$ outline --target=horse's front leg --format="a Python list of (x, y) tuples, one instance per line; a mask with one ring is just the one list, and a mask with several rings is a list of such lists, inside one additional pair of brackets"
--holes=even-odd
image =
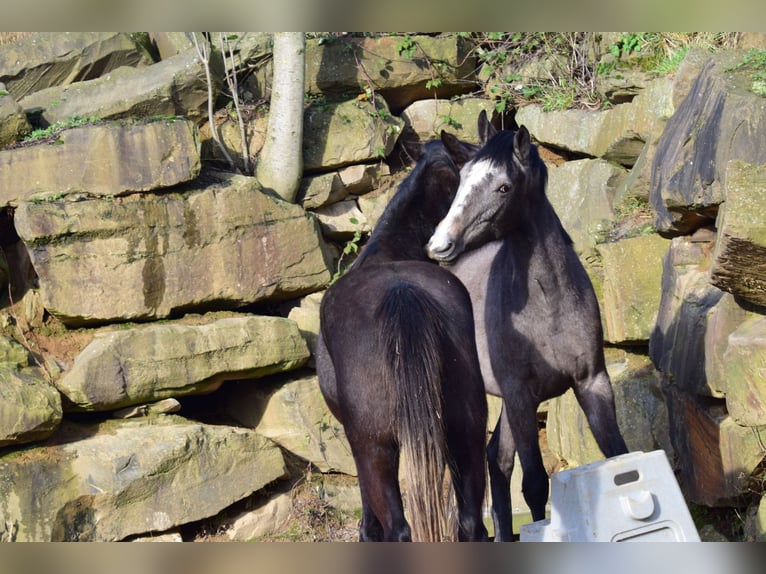
[[(539, 434), (536, 415), (537, 405), (530, 401), (517, 404), (513, 410), (509, 409), (508, 417), (523, 473), (522, 490), (526, 502), (531, 512), (533, 521), (545, 519), (545, 507), (548, 499), (549, 489), (548, 475), (544, 465), (539, 443)], [(505, 399), (506, 409), (509, 401)]]
[(516, 449), (508, 419), (506, 406), (502, 406), (501, 413), (487, 448), (488, 467), (492, 500), (492, 513), (494, 528), (494, 538), (495, 542), (513, 541), (511, 500), (510, 491), (510, 481), (513, 469)]

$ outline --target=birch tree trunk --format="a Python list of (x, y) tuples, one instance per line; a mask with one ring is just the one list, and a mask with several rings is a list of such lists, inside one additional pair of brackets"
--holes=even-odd
[(264, 189), (271, 189), (288, 202), (294, 202), (297, 194), (303, 169), (302, 149), (305, 72), (305, 35), (301, 32), (275, 32), (274, 37), (273, 60), (273, 81), (266, 141), (259, 156), (255, 174)]

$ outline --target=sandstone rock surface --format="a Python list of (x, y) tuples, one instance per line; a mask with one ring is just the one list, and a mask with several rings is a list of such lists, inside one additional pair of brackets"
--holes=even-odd
[(284, 299), (320, 290), (331, 278), (322, 251), (316, 224), (301, 208), (263, 193), (254, 178), (210, 171), (187, 186), (175, 189), (173, 193), (151, 194), (104, 200), (24, 202), (16, 209), (16, 229), (28, 247), (39, 280), (46, 309), (66, 323), (74, 325), (164, 318), (180, 310), (204, 309), (209, 305), (232, 308), (269, 299)]
[(301, 366), (309, 357), (307, 346), (293, 321), (277, 317), (244, 316), (224, 318), (204, 324), (162, 324), (100, 332), (76, 358), (73, 365), (55, 385), (67, 399), (72, 409), (91, 411), (110, 410), (172, 397), (211, 392), (216, 389), (226, 380), (261, 377)]
[(252, 431), (232, 427), (204, 425), (165, 415), (151, 420), (109, 421), (97, 425), (67, 424), (67, 439), (0, 458), (0, 473), (5, 478), (0, 485), (0, 514), (4, 539), (19, 541), (118, 541), (132, 535), (166, 531), (176, 526), (211, 516), (283, 475), (286, 470), (281, 453), (275, 445)]

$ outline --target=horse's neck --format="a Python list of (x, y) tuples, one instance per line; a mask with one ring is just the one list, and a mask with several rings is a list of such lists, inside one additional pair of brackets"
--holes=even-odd
[[(401, 221), (396, 217), (389, 217), (379, 223), (364, 250), (360, 263), (366, 260), (387, 261), (414, 260), (428, 260), (424, 247), (428, 236), (413, 225), (397, 225), (395, 221)], [(393, 212), (391, 216), (397, 216)]]
[(526, 216), (521, 217), (518, 223), (504, 239), (508, 247), (508, 256), (512, 258), (514, 266), (520, 266), (532, 272), (528, 280), (539, 280), (532, 276), (541, 274), (551, 278), (565, 273), (565, 266), (563, 262), (568, 256), (569, 240), (553, 207), (545, 196)]
[(526, 237), (529, 242), (551, 246), (562, 245), (566, 242), (566, 238), (561, 232), (562, 228), (560, 220), (548, 198), (544, 196), (537, 200), (533, 206), (526, 212), (522, 211), (518, 213), (518, 221), (510, 228), (508, 236), (515, 239)]

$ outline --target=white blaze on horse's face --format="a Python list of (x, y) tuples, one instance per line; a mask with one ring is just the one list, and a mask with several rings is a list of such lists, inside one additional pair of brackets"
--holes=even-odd
[(429, 241), (426, 248), (429, 257), (438, 261), (447, 262), (453, 261), (468, 247), (487, 234), (494, 218), (504, 203), (504, 195), (510, 186), (505, 167), (494, 162), (489, 158), (482, 158), (465, 163), (461, 171), (461, 179), (457, 193), (448, 213), (438, 226)]

